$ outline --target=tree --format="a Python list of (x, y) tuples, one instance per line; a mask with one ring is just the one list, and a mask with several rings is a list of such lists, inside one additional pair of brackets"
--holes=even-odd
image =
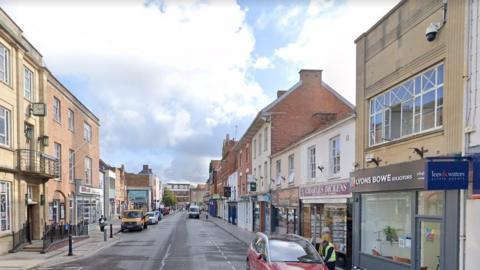
[(165, 206), (169, 207), (175, 205), (177, 202), (176, 198), (173, 193), (172, 191), (167, 188), (165, 188), (164, 191), (162, 202)]

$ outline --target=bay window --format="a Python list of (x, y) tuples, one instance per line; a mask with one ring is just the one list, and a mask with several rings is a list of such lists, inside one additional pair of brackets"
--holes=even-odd
[(393, 140), (434, 129), (442, 126), (443, 122), (443, 99), (444, 77), (444, 65), (440, 64), (404, 82), (381, 94), (376, 96), (369, 101), (370, 111), (369, 140), (370, 146)]

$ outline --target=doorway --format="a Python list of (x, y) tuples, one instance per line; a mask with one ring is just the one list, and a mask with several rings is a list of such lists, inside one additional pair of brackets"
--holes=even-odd
[(442, 247), (443, 236), (442, 233), (442, 225), (441, 220), (426, 218), (417, 218), (417, 240), (417, 251), (418, 256), (417, 265), (417, 269), (426, 270), (442, 270)]

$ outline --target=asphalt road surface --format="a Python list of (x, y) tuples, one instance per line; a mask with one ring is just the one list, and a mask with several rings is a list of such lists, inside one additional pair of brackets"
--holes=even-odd
[(36, 269), (55, 269), (82, 270), (99, 269), (112, 270), (117, 269), (148, 270), (152, 269), (159, 270), (208, 270), (235, 270), (246, 269), (245, 261), (247, 246), (214, 224), (204, 220), (188, 219), (186, 213), (179, 213), (161, 220), (158, 225), (149, 225), (148, 229), (141, 232), (126, 232), (122, 233), (120, 241), (108, 248), (101, 250), (98, 254), (72, 262), (46, 268), (41, 267)]

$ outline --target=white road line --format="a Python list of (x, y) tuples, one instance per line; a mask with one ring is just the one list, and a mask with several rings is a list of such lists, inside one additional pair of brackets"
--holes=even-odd
[[(211, 244), (212, 242), (218, 250), (229, 265), (231, 266), (232, 270), (236, 270), (236, 269), (233, 264), (229, 261), (227, 257), (224, 253), (223, 251), (216, 242), (215, 240), (210, 240)], [(213, 239), (211, 235), (207, 232), (206, 233), (209, 237)]]
[(162, 259), (161, 263), (160, 270), (164, 270), (163, 269), (165, 266), (165, 262), (166, 258), (170, 255), (169, 252), (169, 251), (171, 247), (171, 243), (170, 243), (167, 248), (167, 250), (163, 258)]

